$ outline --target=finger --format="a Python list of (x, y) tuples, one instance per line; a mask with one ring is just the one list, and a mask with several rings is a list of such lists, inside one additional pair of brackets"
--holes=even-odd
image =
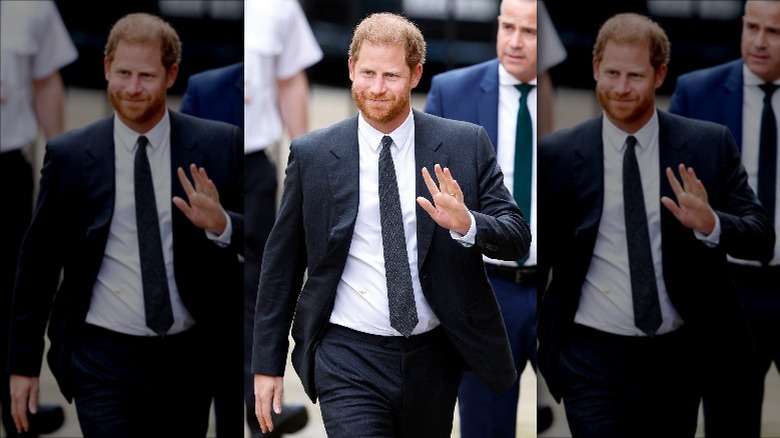
[(190, 218), (194, 213), (193, 209), (181, 198), (175, 195), (172, 200), (175, 206), (180, 209), (184, 213), (186, 217)]
[(21, 434), (21, 433), (29, 431), (29, 424), (27, 416), (27, 403), (26, 399), (18, 398), (12, 396), (11, 410), (12, 416), (17, 432)]
[(457, 181), (453, 179), (452, 182), (453, 192), (455, 197), (459, 203), (463, 203), (464, 201), (464, 196), (462, 190)]
[(683, 190), (674, 173), (671, 168), (667, 167), (666, 172), (667, 178), (670, 184), (675, 195), (679, 197)]
[(436, 208), (433, 205), (429, 200), (423, 197), (418, 197), (417, 199), (418, 205), (419, 205), (432, 217), (434, 217), (437, 212)]
[(428, 188), (429, 193), (433, 196), (440, 191), (437, 186), (434, 182), (427, 168), (423, 166), (422, 170), (422, 175), (427, 188)]
[(277, 414), (281, 414), (282, 410), (282, 399), (283, 391), (280, 387), (280, 389), (274, 391), (273, 404), (274, 412)]
[(668, 197), (664, 196), (661, 199), (662, 204), (679, 220), (682, 211), (673, 200)]
[(202, 192), (204, 183), (204, 179), (200, 171), (195, 164), (190, 164), (189, 168), (191, 173), (196, 193), (197, 192)]
[(180, 167), (178, 167), (177, 172), (180, 182), (184, 190), (188, 197), (194, 192), (194, 189), (183, 169)]
[(439, 191), (448, 193), (449, 188), (447, 185), (446, 177), (442, 168), (439, 164), (435, 164), (434, 169), (439, 188)]
[(684, 164), (678, 164), (678, 172), (680, 176), (682, 183), (683, 188), (685, 192), (690, 192), (692, 189), (692, 180), (690, 174), (688, 170)]

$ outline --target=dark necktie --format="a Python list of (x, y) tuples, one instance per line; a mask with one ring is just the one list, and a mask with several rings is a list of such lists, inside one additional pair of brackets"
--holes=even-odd
[(774, 223), (776, 195), (777, 139), (777, 128), (775, 116), (771, 103), (771, 99), (772, 95), (779, 86), (772, 83), (765, 83), (758, 86), (764, 91), (763, 108), (761, 122), (759, 148), (759, 163), (757, 195), (772, 223)]
[[(520, 91), (519, 108), (517, 118), (515, 142), (515, 150), (513, 195), (526, 220), (530, 222), (531, 218), (531, 202), (533, 151), (533, 126), (531, 116), (527, 104), (527, 99), (534, 85), (526, 83), (522, 83), (514, 86)], [(518, 262), (522, 265), (528, 257), (528, 253)]]
[(173, 318), (161, 241), (161, 237), (151, 172), (146, 150), (148, 139), (144, 136), (139, 136), (137, 143), (134, 165), (136, 218), (137, 223), (138, 239), (145, 310), (147, 326), (160, 336), (165, 335), (173, 322)]
[(401, 207), (395, 169), (390, 149), (393, 143), (392, 137), (384, 136), (378, 164), (379, 174), (378, 183), (379, 193), (380, 217), (388, 294), (389, 310), (391, 326), (407, 337), (411, 334), (418, 321), (407, 251)]
[(631, 285), (635, 320), (635, 325), (646, 334), (650, 336), (654, 335), (662, 321), (655, 274), (650, 245), (650, 241), (641, 179), (635, 149), (638, 140), (633, 136), (628, 136), (626, 140), (626, 148), (623, 159), (623, 199)]

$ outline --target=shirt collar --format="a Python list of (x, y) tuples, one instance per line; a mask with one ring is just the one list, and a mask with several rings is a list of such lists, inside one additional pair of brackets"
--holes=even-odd
[(607, 144), (611, 144), (618, 152), (622, 152), (624, 147), (627, 136), (632, 135), (637, 138), (638, 146), (644, 151), (657, 136), (658, 130), (658, 118), (657, 109), (653, 111), (651, 119), (641, 128), (637, 132), (630, 134), (623, 131), (611, 122), (607, 116), (603, 116), (603, 135)]
[[(745, 85), (752, 86), (757, 86), (762, 84), (766, 82), (751, 71), (745, 63), (743, 63), (743, 75), (744, 79), (743, 80)], [(780, 85), (780, 79), (773, 81), (774, 84)]]
[(144, 134), (139, 133), (133, 130), (123, 123), (119, 117), (115, 114), (114, 119), (114, 131), (121, 144), (130, 152), (134, 152), (137, 140), (140, 135), (146, 136), (149, 141), (149, 146), (154, 149), (162, 145), (168, 132), (169, 122), (169, 114), (166, 108), (163, 118), (149, 131)]
[(394, 143), (399, 149), (404, 147), (413, 129), (414, 123), (413, 112), (410, 108), (409, 114), (402, 124), (389, 134), (385, 134), (371, 126), (364, 118), (361, 112), (359, 113), (358, 122), (358, 132), (365, 138), (369, 145), (374, 151), (378, 151), (381, 145), (382, 138), (387, 135), (393, 139)]
[[(508, 72), (504, 66), (500, 62), (498, 68), (499, 85), (513, 86), (522, 83), (522, 82)], [(537, 85), (537, 78), (535, 77), (531, 81), (525, 82), (533, 85)]]

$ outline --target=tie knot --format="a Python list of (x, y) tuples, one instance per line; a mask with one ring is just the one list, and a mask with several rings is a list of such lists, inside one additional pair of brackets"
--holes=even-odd
[(637, 140), (635, 136), (631, 135), (626, 138), (626, 142), (627, 148), (632, 149), (638, 144)]
[(527, 97), (530, 90), (534, 88), (536, 86), (535, 85), (527, 83), (521, 83), (515, 85), (515, 88), (520, 91), (521, 95), (521, 99)]
[(137, 142), (137, 143), (139, 150), (141, 149), (145, 149), (149, 142), (148, 143), (148, 138), (145, 136), (142, 135), (138, 137)]
[(774, 92), (779, 86), (775, 84), (770, 82), (765, 82), (767, 83), (760, 84), (759, 86), (765, 94), (765, 99), (767, 99), (771, 97)]
[(382, 139), (382, 145), (383, 149), (389, 149), (392, 145), (393, 143), (393, 139), (389, 136), (385, 135)]

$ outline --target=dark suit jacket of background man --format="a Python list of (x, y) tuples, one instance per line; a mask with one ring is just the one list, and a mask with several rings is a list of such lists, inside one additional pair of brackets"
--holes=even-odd
[[(115, 182), (113, 116), (51, 139), (47, 145), (42, 172), (41, 189), (31, 225), (21, 251), (20, 266), (32, 266), (29, 260), (40, 260), (32, 269), (18, 272), (11, 332), (10, 373), (37, 377), (41, 370), (45, 331), (50, 308), (49, 304), (54, 300), (48, 331), (51, 347), (48, 354), (49, 365), (65, 397), (71, 399), (68, 375), (71, 349), (85, 323), (93, 288), (105, 250), (115, 199)], [(204, 167), (220, 194), (220, 202), (231, 217), (233, 230), (230, 246), (223, 248), (207, 238), (204, 231), (191, 223), (177, 207), (171, 205), (175, 280), (183, 302), (199, 326), (214, 334), (213, 325), (228, 316), (223, 314), (242, 300), (240, 283), (242, 276), (238, 255), (243, 253), (243, 136), (236, 126), (183, 115), (170, 110), (171, 195), (188, 199), (176, 175), (177, 166), (187, 170), (190, 163)], [(236, 291), (235, 298), (224, 291)], [(58, 287), (61, 269), (64, 274)]]
[[(661, 204), (662, 261), (664, 280), (671, 300), (697, 342), (690, 347), (700, 349), (705, 373), (740, 365), (730, 362), (746, 360), (743, 354), (751, 345), (742, 305), (726, 270), (726, 253), (744, 259), (758, 259), (771, 255), (775, 237), (773, 229), (751, 189), (734, 140), (724, 126), (685, 118), (658, 111), (659, 123), (660, 195), (676, 199), (664, 173), (666, 166), (675, 169), (681, 163), (693, 168), (707, 190), (710, 205), (719, 216), (721, 227), (720, 244), (712, 249), (697, 239), (692, 230), (685, 227)], [(539, 325), (539, 367), (556, 399), (560, 400), (561, 394), (557, 374), (560, 347), (572, 325), (596, 240), (602, 209), (604, 192), (603, 181), (602, 115), (571, 128), (558, 131), (539, 141), (539, 248), (540, 266), (553, 271), (541, 305)]]
[(426, 103), (427, 112), (438, 115), (445, 114), (447, 118), (472, 122), (484, 127), (494, 147), (498, 146), (498, 102), (499, 94), (498, 69), (499, 63), (497, 58), (465, 68), (447, 72), (447, 81), (434, 81), (440, 88), (432, 87)]
[[(259, 290), (252, 368), (252, 373), (279, 376), (284, 374), (289, 343), (288, 336), (290, 324), (295, 344), (291, 359), (309, 397), (314, 401), (317, 397), (314, 381), (314, 352), (329, 322), (337, 286), (345, 264), (358, 210), (358, 115), (329, 127), (304, 135), (293, 141), (279, 214), (266, 248)], [(418, 171), (425, 166), (430, 170), (436, 162), (449, 168), (463, 190), (465, 204), (475, 216), (477, 231), (475, 245), (467, 249), (451, 238), (449, 231), (437, 225), (421, 207), (417, 206), (418, 266), (423, 293), (450, 340), (468, 366), (495, 392), (508, 388), (517, 378), (502, 317), (482, 263), (482, 253), (495, 258), (516, 259), (527, 252), (531, 240), (528, 226), (505, 186), (491, 145), (483, 128), (469, 123), (453, 121), (415, 111), (415, 160)], [(418, 196), (431, 198), (419, 172), (416, 184)], [(302, 290), (303, 274), (307, 268), (308, 278)]]
[[(720, 123), (728, 127), (737, 143), (741, 149), (742, 137), (743, 97), (743, 61), (739, 59), (728, 63), (688, 73), (677, 78), (677, 84), (669, 106), (669, 112), (684, 115), (688, 117)], [(696, 96), (694, 101), (690, 96)]]
[(185, 114), (190, 114), (213, 120), (218, 120), (237, 125), (243, 130), (244, 126), (244, 66), (243, 61), (223, 67), (195, 74), (189, 77), (187, 88), (181, 104), (180, 111)]

